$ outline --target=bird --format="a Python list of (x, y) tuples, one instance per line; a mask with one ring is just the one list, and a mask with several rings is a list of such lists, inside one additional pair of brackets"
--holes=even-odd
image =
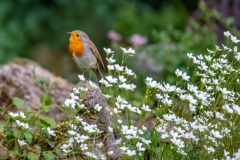
[(70, 34), (69, 43), (68, 49), (73, 59), (78, 66), (84, 68), (83, 72), (83, 76), (86, 69), (86, 68), (90, 68), (91, 70), (89, 80), (91, 77), (92, 71), (94, 71), (98, 79), (98, 81), (102, 79), (102, 77), (101, 70), (105, 70), (104, 64), (100, 54), (99, 53), (97, 48), (93, 42), (90, 39), (87, 34), (80, 30), (75, 30), (66, 33)]

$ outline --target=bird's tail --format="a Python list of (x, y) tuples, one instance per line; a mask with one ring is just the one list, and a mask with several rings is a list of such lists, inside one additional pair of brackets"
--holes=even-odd
[(97, 77), (98, 81), (99, 87), (101, 87), (101, 84), (99, 82), (102, 78), (102, 73), (101, 75), (100, 67), (97, 67), (96, 71), (95, 69), (94, 71)]

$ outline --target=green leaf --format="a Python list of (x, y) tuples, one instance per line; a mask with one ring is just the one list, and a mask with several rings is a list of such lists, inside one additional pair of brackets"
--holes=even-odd
[(55, 153), (60, 156), (61, 154), (61, 150), (57, 149), (56, 148)]
[(37, 145), (34, 146), (34, 147), (36, 150), (37, 154), (39, 154), (40, 156), (41, 151), (41, 147)]
[(44, 105), (39, 108), (39, 109), (44, 111), (47, 112), (49, 111), (49, 106), (47, 106), (43, 104)]
[(32, 152), (28, 152), (28, 156), (27, 156), (29, 160), (38, 160), (39, 159), (37, 155)]
[(0, 133), (4, 132), (5, 124), (6, 126), (5, 122), (0, 122)]
[(52, 103), (52, 101), (50, 97), (48, 96), (50, 95), (44, 94), (45, 95), (41, 96), (40, 100), (41, 104), (43, 104), (47, 106), (50, 106)]
[(50, 151), (47, 151), (43, 152), (44, 159), (47, 160), (55, 160), (55, 158), (54, 154)]
[(17, 106), (17, 107), (22, 109), (26, 107), (26, 105), (25, 101), (22, 100), (22, 99), (15, 97), (14, 96), (12, 104), (16, 106)]
[(40, 118), (39, 116), (40, 120), (41, 120), (53, 127), (57, 126), (56, 125), (55, 121), (51, 118), (47, 117), (45, 117), (41, 116)]
[(37, 77), (36, 80), (37, 83), (42, 84), (47, 83), (48, 82), (48, 78), (46, 77)]
[(7, 131), (6, 132), (6, 138), (9, 142), (11, 139), (14, 139), (13, 131), (11, 130)]
[(29, 144), (32, 142), (32, 134), (28, 132), (25, 132), (24, 135), (26, 139)]
[(14, 137), (19, 138), (21, 137), (21, 131), (17, 128), (12, 128), (13, 133)]
[(36, 111), (35, 110), (31, 110), (31, 109), (26, 112), (29, 114), (36, 113)]
[(38, 123), (39, 127), (50, 127), (50, 125), (48, 123), (41, 119), (39, 119)]

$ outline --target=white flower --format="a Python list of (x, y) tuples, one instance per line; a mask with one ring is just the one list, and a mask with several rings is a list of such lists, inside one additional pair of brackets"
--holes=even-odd
[(151, 112), (151, 110), (148, 105), (143, 104), (143, 106), (141, 107), (144, 111)]
[(114, 53), (114, 51), (113, 51), (109, 48), (104, 48), (104, 50), (107, 54)]
[(123, 71), (124, 70), (124, 66), (120, 66), (119, 64), (115, 64), (115, 69), (118, 71)]
[(133, 156), (136, 155), (136, 151), (134, 150), (130, 151), (132, 150), (128, 150), (124, 153), (129, 156)]
[(110, 76), (106, 76), (106, 79), (111, 83), (117, 83), (118, 79), (117, 78), (113, 78), (110, 74)]
[(208, 61), (211, 61), (212, 57), (209, 55), (205, 55), (205, 59)]
[(188, 75), (185, 73), (182, 74), (182, 79), (187, 80), (185, 81), (189, 81), (190, 76), (186, 76)]
[(125, 66), (125, 70), (126, 74), (132, 76), (136, 74), (132, 72), (132, 70), (126, 67)]
[(131, 48), (129, 48), (128, 53), (130, 53), (135, 54), (135, 50), (134, 50)]
[(98, 111), (99, 113), (102, 109), (102, 106), (101, 106), (98, 104), (97, 103), (94, 107), (94, 109)]
[(237, 52), (238, 48), (236, 45), (233, 50), (234, 50), (235, 54)]
[(215, 137), (220, 139), (224, 137), (219, 133), (221, 132), (217, 131), (211, 130), (211, 132), (213, 135)]
[(201, 61), (196, 59), (198, 58), (194, 57), (193, 58), (193, 63), (195, 64), (199, 64), (200, 62)]
[(107, 65), (109, 71), (110, 70), (114, 70), (114, 65)]
[(127, 79), (122, 75), (121, 75), (117, 78), (119, 78), (119, 81), (123, 83), (126, 82)]
[(126, 48), (120, 47), (124, 53), (128, 53), (127, 52)]
[(64, 106), (75, 108), (76, 102), (74, 99), (66, 99), (64, 103), (66, 105)]
[(100, 142), (96, 144), (97, 147), (102, 148), (103, 144), (104, 143)]
[(116, 62), (116, 60), (112, 58), (114, 57), (112, 56), (108, 58), (105, 59), (110, 63), (110, 64)]
[(131, 48), (130, 48), (127, 50), (126, 48), (120, 47), (124, 53), (128, 53), (135, 54), (135, 50), (134, 50)]
[(193, 54), (191, 53), (187, 53), (188, 58), (191, 59), (193, 58)]
[(78, 75), (78, 77), (80, 81), (84, 81), (85, 79), (84, 75)]
[(71, 100), (72, 99), (78, 100), (76, 99), (78, 99), (78, 95), (77, 97), (74, 93), (70, 93)]
[(216, 45), (215, 46), (216, 50), (218, 51), (222, 51), (222, 49), (220, 49), (220, 47)]
[(235, 56), (234, 56), (237, 61), (240, 61), (240, 52), (237, 52)]
[(85, 156), (86, 155), (93, 158), (94, 159), (98, 159), (98, 157), (93, 153), (89, 152), (85, 152)]
[(133, 84), (129, 84), (123, 83), (124, 84), (120, 84), (119, 87), (120, 88), (122, 88), (128, 90), (134, 90), (136, 87), (137, 86)]
[(120, 125), (122, 122), (122, 120), (118, 119), (117, 121)]
[(106, 85), (104, 86), (109, 86), (109, 83), (105, 80), (102, 78), (103, 79), (99, 80), (99, 83)]
[(80, 135), (78, 132), (74, 138), (77, 142), (78, 143), (82, 143), (90, 138), (88, 137), (90, 136)]
[(111, 95), (107, 94), (103, 94), (104, 97), (108, 99), (112, 97)]
[(177, 147), (182, 148), (184, 147), (184, 142), (180, 139), (176, 139), (178, 138), (174, 137), (170, 139), (172, 143), (176, 145)]
[(230, 39), (233, 41), (231, 42), (238, 44), (236, 43), (240, 42), (240, 40), (236, 39), (238, 38), (236, 37), (232, 35), (231, 34)]
[(70, 130), (67, 132), (71, 135), (76, 135), (77, 132), (73, 131), (74, 130)]
[(182, 70), (181, 72), (178, 68), (175, 72), (175, 73), (177, 76), (177, 77), (182, 75)]
[(141, 146), (143, 145), (143, 144), (139, 142), (137, 142), (136, 146), (139, 152), (140, 151), (145, 151), (145, 148)]
[(228, 31), (227, 31), (223, 33), (225, 34), (224, 35), (227, 37), (228, 37), (232, 34)]
[(110, 126), (108, 126), (108, 130), (109, 132), (113, 132), (113, 128)]
[(55, 135), (54, 130), (51, 130), (50, 127), (47, 127), (47, 131), (49, 135), (56, 136), (56, 133)]
[(113, 155), (114, 152), (112, 151), (108, 151), (107, 154), (109, 155)]
[(26, 118), (25, 114), (21, 111), (20, 110), (19, 115), (20, 117), (25, 118)]
[(14, 121), (16, 122), (17, 126), (24, 127), (22, 128), (28, 129), (29, 127), (30, 126), (26, 123), (21, 122), (18, 120)]
[(17, 113), (9, 112), (8, 114), (12, 117), (14, 118), (19, 116), (19, 114)]
[(87, 144), (80, 144), (80, 147), (82, 151), (89, 149), (88, 148)]
[(23, 140), (19, 140), (18, 138), (18, 143), (20, 146), (27, 145), (27, 143)]

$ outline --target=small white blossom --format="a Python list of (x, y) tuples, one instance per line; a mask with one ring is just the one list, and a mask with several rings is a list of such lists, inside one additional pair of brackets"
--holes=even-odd
[(98, 111), (99, 113), (102, 109), (102, 106), (101, 106), (98, 104), (97, 103), (94, 107), (94, 109)]
[(77, 132), (72, 130), (70, 130), (67, 132), (71, 135), (76, 135)]
[(54, 130), (51, 130), (50, 127), (47, 127), (47, 130), (48, 134), (52, 136), (56, 136), (56, 133), (55, 135)]
[(176, 77), (182, 76), (182, 70), (181, 72), (178, 68), (175, 72), (175, 74), (178, 76)]
[(143, 106), (141, 108), (145, 111), (147, 112), (151, 112), (151, 110), (148, 105), (143, 104)]
[(19, 116), (19, 114), (17, 113), (9, 112), (8, 114), (12, 117), (14, 118)]
[(27, 145), (27, 143), (23, 140), (19, 140), (18, 138), (18, 143), (20, 146)]
[(127, 79), (122, 75), (121, 75), (118, 77), (120, 82), (125, 83)]
[(120, 66), (119, 64), (115, 64), (115, 69), (118, 71), (123, 71), (124, 70), (124, 66)]
[(125, 70), (126, 74), (132, 76), (136, 74), (132, 72), (132, 70), (126, 67), (125, 66)]
[(85, 79), (84, 75), (78, 75), (78, 77), (80, 81), (84, 81)]
[(107, 65), (109, 71), (110, 70), (114, 70), (114, 65)]
[(80, 144), (80, 147), (82, 151), (89, 149), (88, 148), (87, 144), (82, 144), (84, 143)]
[(190, 76), (189, 76), (185, 73), (182, 74), (182, 79), (187, 80), (185, 81), (189, 81)]
[(109, 48), (104, 48), (104, 51), (108, 54), (114, 53), (114, 51), (113, 51)]
[(111, 83), (117, 83), (118, 79), (113, 77), (110, 75), (111, 76), (106, 76), (106, 79)]
[(230, 38), (232, 42), (238, 44), (236, 43), (240, 42), (240, 40), (236, 39), (238, 38), (236, 37), (232, 35), (231, 34)]
[(110, 57), (105, 59), (109, 62), (109, 64), (117, 62), (115, 61), (117, 60), (113, 59), (113, 56)]
[(223, 33), (225, 34), (224, 35), (227, 37), (228, 37), (232, 34), (228, 31), (227, 31)]
[(112, 151), (108, 151), (107, 154), (109, 155), (113, 155), (114, 152)]

